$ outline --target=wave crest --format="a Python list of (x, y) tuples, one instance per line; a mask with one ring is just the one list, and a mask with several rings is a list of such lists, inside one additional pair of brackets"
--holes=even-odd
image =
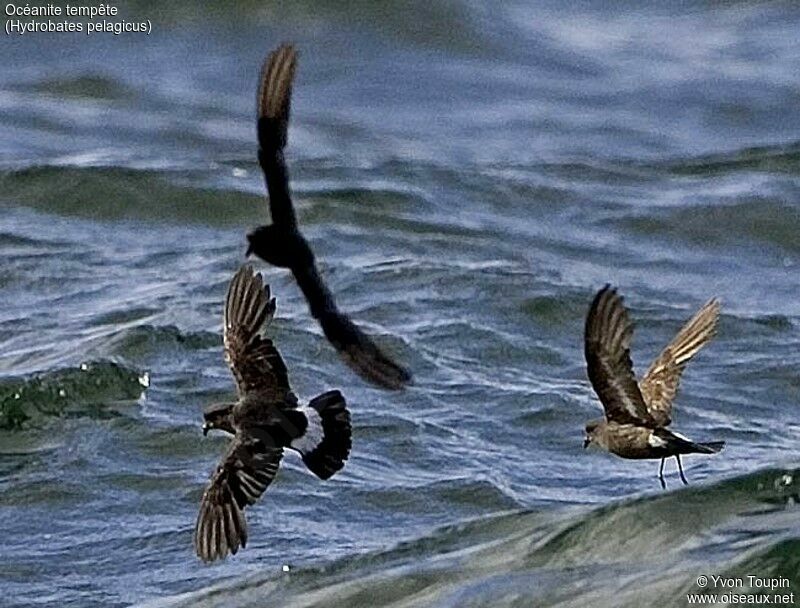
[(149, 384), (149, 377), (146, 372), (142, 373), (112, 361), (83, 362), (80, 366), (16, 378), (6, 379), (0, 382), (0, 429), (11, 430), (17, 429), (40, 418), (63, 416), (67, 410), (81, 405), (94, 404), (111, 401), (138, 399)]

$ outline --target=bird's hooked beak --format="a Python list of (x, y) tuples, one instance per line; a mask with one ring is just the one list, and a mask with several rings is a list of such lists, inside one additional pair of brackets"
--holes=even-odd
[(591, 442), (590, 438), (587, 435), (584, 439), (583, 446), (584, 449), (587, 449)]

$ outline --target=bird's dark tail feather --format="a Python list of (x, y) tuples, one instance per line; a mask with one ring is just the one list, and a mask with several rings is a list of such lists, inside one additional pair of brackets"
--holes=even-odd
[(693, 444), (696, 449), (697, 453), (702, 453), (711, 454), (720, 452), (725, 446), (725, 441), (713, 441), (715, 442), (695, 443)]
[(656, 437), (666, 442), (664, 449), (673, 454), (671, 455), (680, 454), (701, 453), (706, 454), (712, 454), (720, 452), (725, 445), (725, 441), (704, 442), (702, 443), (694, 442), (680, 435), (674, 433), (666, 429), (658, 429), (653, 432)]
[(306, 452), (301, 451), (303, 460), (309, 469), (321, 479), (327, 479), (342, 468), (351, 448), (351, 430), (350, 415), (346, 407), (345, 399), (337, 389), (318, 396), (311, 400), (309, 407), (317, 412), (321, 421), (322, 433), (321, 441), (311, 450)]
[(689, 440), (681, 436), (675, 435), (666, 430), (664, 439), (666, 439), (671, 449), (680, 454), (700, 453), (705, 454), (712, 454), (717, 453), (723, 449), (725, 442), (721, 441), (700, 443)]

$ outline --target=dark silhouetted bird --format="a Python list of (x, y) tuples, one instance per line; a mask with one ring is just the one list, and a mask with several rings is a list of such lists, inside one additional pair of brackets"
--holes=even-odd
[(629, 350), (634, 329), (621, 297), (607, 284), (594, 298), (587, 317), (585, 329), (585, 353), (590, 381), (605, 410), (605, 418), (587, 423), (584, 447), (595, 444), (623, 458), (638, 459), (661, 459), (659, 478), (662, 488), (666, 487), (663, 475), (665, 458), (676, 457), (681, 479), (687, 485), (679, 455), (693, 453), (714, 454), (724, 448), (724, 442), (697, 443), (665, 428), (670, 424), (672, 404), (684, 366), (715, 334), (720, 308), (719, 302), (715, 298), (706, 303), (684, 327), (654, 361), (640, 382), (636, 382)]
[(272, 224), (260, 227), (248, 235), (249, 246), (246, 255), (254, 254), (270, 264), (291, 270), (309, 305), (311, 313), (319, 322), (326, 337), (350, 367), (365, 379), (383, 388), (400, 389), (411, 380), (411, 374), (381, 351), (375, 343), (346, 315), (339, 311), (331, 293), (320, 277), (311, 248), (299, 229), (290, 194), (288, 173), (284, 155), (290, 111), (291, 92), (298, 54), (291, 45), (283, 45), (271, 53), (264, 63), (257, 102), (258, 120), (259, 162), (264, 174), (268, 191)]
[(262, 336), (260, 332), (271, 320), (275, 311), (275, 301), (259, 275), (244, 265), (235, 275), (229, 286), (224, 311), (224, 342), (225, 356), (236, 382), (238, 401), (211, 405), (204, 410), (203, 433), (216, 429), (235, 435), (203, 494), (194, 534), (194, 544), (198, 556), (206, 562), (222, 558), (246, 545), (248, 533), (243, 509), (255, 503), (275, 477), (285, 448), (297, 451), (308, 468), (321, 479), (327, 479), (343, 467), (351, 447), (350, 415), (340, 391), (327, 392), (311, 400), (307, 407), (300, 406), (290, 387), (285, 364), (271, 340)]

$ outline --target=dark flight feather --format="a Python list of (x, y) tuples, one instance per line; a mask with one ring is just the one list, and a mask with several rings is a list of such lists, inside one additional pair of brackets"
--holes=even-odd
[(264, 286), (260, 274), (254, 274), (250, 266), (243, 266), (235, 275), (228, 289), (224, 314), (224, 336), (225, 356), (236, 381), (238, 392), (240, 397), (259, 392), (265, 399), (274, 396), (280, 400), (290, 389), (287, 370), (284, 361), (271, 340), (262, 336), (260, 332), (272, 319), (276, 308), (275, 299), (270, 296), (269, 286)]
[(585, 353), (589, 378), (604, 407), (607, 419), (621, 423), (638, 423), (648, 426), (655, 425), (644, 401), (634, 374), (630, 353), (630, 345), (633, 332), (633, 327), (621, 298), (610, 286), (606, 285), (595, 297), (587, 317), (585, 329)]
[(197, 555), (206, 562), (223, 558), (230, 553), (235, 554), (240, 547), (247, 546), (247, 527), (244, 511), (245, 507), (254, 504), (273, 480), (277, 472), (283, 453), (281, 448), (265, 447), (260, 441), (244, 440), (237, 434), (214, 474), (203, 495), (195, 529), (194, 542)]

